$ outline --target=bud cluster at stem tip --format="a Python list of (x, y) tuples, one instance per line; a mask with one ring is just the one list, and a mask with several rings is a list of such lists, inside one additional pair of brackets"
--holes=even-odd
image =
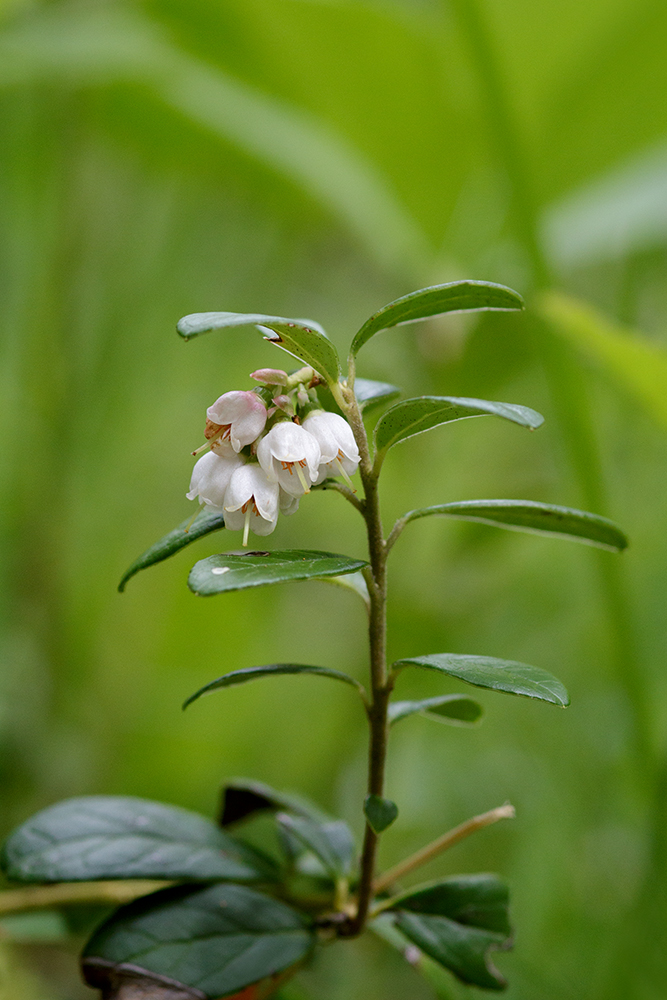
[(349, 477), (356, 472), (359, 462), (359, 452), (350, 426), (343, 416), (322, 409), (315, 387), (317, 379), (310, 370), (305, 370), (304, 381), (299, 381), (280, 370), (262, 369), (251, 376), (264, 385), (252, 391), (230, 391), (218, 398), (207, 410), (205, 432), (207, 443), (192, 454), (205, 452), (195, 465), (187, 497), (224, 514), (226, 528), (243, 531), (243, 546), (247, 545), (249, 530), (258, 535), (268, 535), (275, 529), (279, 511), (292, 515), (298, 508), (300, 497), (328, 477), (342, 476), (351, 486)]

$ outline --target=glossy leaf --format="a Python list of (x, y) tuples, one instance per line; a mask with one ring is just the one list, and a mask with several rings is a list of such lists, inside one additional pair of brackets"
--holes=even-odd
[(488, 954), (489, 950), (508, 947), (511, 933), (508, 917), (508, 891), (506, 885), (494, 875), (481, 874), (448, 879), (405, 894), (395, 899), (390, 909), (397, 912), (396, 924), (407, 937), (427, 954), (467, 983), (490, 989), (503, 989), (507, 983), (489, 961)]
[(385, 404), (401, 395), (402, 390), (398, 387), (391, 384), (362, 378), (356, 378), (354, 384), (354, 392), (361, 411), (366, 415), (378, 406)]
[(121, 796), (90, 796), (70, 799), (42, 810), (12, 833), (3, 847), (1, 858), (2, 868), (9, 879), (22, 882), (58, 882), (118, 879), (218, 879), (250, 880), (265, 879), (275, 874), (268, 859), (226, 834), (205, 817), (178, 807), (138, 798)]
[(511, 311), (524, 309), (522, 296), (505, 286), (483, 281), (466, 280), (422, 288), (390, 303), (371, 316), (354, 337), (351, 347), (351, 354), (355, 355), (364, 344), (379, 331), (398, 325), (406, 324), (451, 312), (492, 310)]
[(188, 585), (193, 592), (203, 597), (256, 586), (353, 573), (366, 565), (365, 561), (325, 552), (302, 550), (289, 550), (274, 552), (222, 553), (197, 562), (189, 574)]
[(240, 885), (218, 884), (206, 887), (178, 886), (142, 898), (119, 910), (97, 930), (83, 952), (83, 971), (88, 982), (99, 983), (102, 974), (120, 966), (164, 977), (174, 985), (200, 991), (200, 996), (213, 998), (227, 996), (293, 965), (305, 957), (314, 946), (315, 938), (308, 919), (292, 907)]
[(363, 810), (367, 820), (370, 826), (376, 834), (380, 834), (390, 826), (396, 819), (398, 815), (398, 808), (395, 802), (389, 799), (379, 796), (370, 794), (365, 797)]
[(525, 500), (471, 500), (437, 505), (408, 512), (401, 520), (407, 523), (428, 516), (445, 516), (458, 519), (483, 523), (510, 530), (549, 535), (557, 535), (612, 551), (621, 551), (627, 547), (629, 541), (618, 526), (606, 518), (590, 513), (567, 507)]
[(321, 822), (326, 822), (331, 818), (314, 803), (295, 795), (278, 791), (263, 783), (250, 779), (239, 778), (226, 782), (223, 791), (220, 825), (224, 827), (248, 818), (258, 812), (267, 810), (294, 813)]
[(353, 870), (356, 858), (356, 847), (350, 827), (343, 820), (333, 820), (329, 822), (319, 823), (302, 816), (296, 816), (285, 813), (278, 813), (277, 820), (287, 833), (298, 839), (306, 849), (311, 851), (319, 858), (327, 872), (335, 878), (348, 878)]
[(537, 429), (543, 422), (543, 417), (532, 409), (518, 405), (470, 398), (454, 397), (422, 396), (396, 403), (382, 415), (375, 429), (375, 440), (377, 452), (381, 456), (395, 444), (447, 422), (462, 419), (486, 415), (498, 416), (530, 429)]
[(340, 364), (335, 347), (327, 337), (322, 327), (310, 320), (294, 320), (281, 317), (259, 314), (242, 314), (221, 312), (191, 314), (184, 317), (177, 324), (178, 333), (186, 340), (210, 331), (253, 325), (268, 334), (266, 338), (311, 367), (330, 384), (339, 382)]
[(484, 656), (449, 654), (436, 654), (422, 657), (401, 659), (394, 663), (395, 668), (414, 666), (435, 670), (456, 678), (472, 685), (540, 700), (564, 707), (569, 704), (569, 697), (565, 688), (555, 677), (542, 669), (518, 662)]
[(417, 713), (444, 723), (456, 725), (471, 725), (477, 723), (483, 714), (483, 709), (480, 704), (464, 695), (453, 694), (412, 701), (395, 701), (390, 704), (388, 715), (390, 724)]
[(200, 538), (212, 532), (223, 529), (225, 525), (223, 514), (204, 508), (193, 521), (191, 517), (185, 520), (176, 528), (164, 536), (135, 560), (122, 577), (118, 587), (119, 592), (123, 592), (129, 579), (138, 572), (169, 557)]
[(235, 686), (260, 678), (293, 674), (308, 674), (321, 676), (342, 681), (355, 687), (363, 694), (364, 690), (361, 684), (349, 675), (329, 668), (297, 664), (291, 664), (281, 663), (255, 667), (245, 668), (226, 674), (209, 683), (190, 696), (183, 704), (184, 709), (200, 697), (219, 689)]

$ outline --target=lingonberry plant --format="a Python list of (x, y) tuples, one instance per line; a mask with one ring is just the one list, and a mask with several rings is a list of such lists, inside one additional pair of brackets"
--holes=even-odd
[[(315, 322), (254, 314), (208, 313), (186, 316), (177, 326), (185, 340), (209, 331), (254, 325), (271, 341), (300, 361), (298, 370), (262, 369), (253, 373), (255, 388), (226, 391), (207, 409), (202, 454), (194, 467), (188, 497), (199, 502), (195, 516), (161, 539), (132, 565), (120, 583), (121, 591), (132, 575), (219, 529), (241, 531), (244, 551), (226, 552), (196, 562), (187, 582), (195, 594), (206, 596), (292, 580), (329, 578), (352, 587), (368, 610), (369, 674), (367, 685), (345, 673), (315, 665), (280, 662), (231, 671), (192, 694), (186, 706), (206, 692), (281, 674), (309, 674), (346, 683), (362, 700), (369, 722), (368, 782), (364, 801), (365, 833), (360, 852), (346, 822), (326, 816), (317, 806), (253, 781), (234, 780), (225, 785), (219, 822), (172, 806), (131, 797), (95, 796), (72, 799), (44, 809), (12, 833), (3, 848), (2, 863), (7, 877), (17, 883), (42, 883), (11, 891), (14, 909), (95, 901), (124, 903), (95, 930), (83, 953), (83, 977), (105, 997), (208, 998), (233, 997), (257, 1000), (276, 992), (324, 944), (356, 937), (371, 927), (422, 971), (441, 965), (465, 983), (497, 991), (506, 983), (489, 958), (489, 951), (509, 947), (508, 889), (495, 874), (464, 875), (402, 890), (403, 878), (474, 831), (514, 814), (509, 803), (468, 820), (384, 873), (376, 870), (377, 841), (398, 817), (398, 806), (383, 794), (389, 728), (416, 712), (459, 724), (475, 722), (482, 710), (470, 697), (451, 693), (414, 702), (391, 699), (399, 672), (418, 667), (476, 686), (566, 706), (569, 698), (561, 682), (540, 668), (490, 657), (418, 650), (418, 655), (388, 664), (386, 650), (387, 563), (395, 542), (409, 522), (432, 515), (476, 521), (503, 528), (558, 535), (620, 552), (627, 541), (615, 524), (594, 514), (532, 501), (482, 500), (443, 503), (406, 512), (386, 534), (380, 516), (380, 484), (384, 458), (394, 445), (447, 422), (490, 414), (529, 429), (539, 428), (543, 418), (527, 406), (472, 398), (426, 396), (400, 401), (397, 387), (356, 377), (356, 356), (365, 343), (383, 329), (452, 311), (522, 309), (521, 297), (505, 286), (466, 280), (423, 289), (394, 301), (372, 316), (353, 338), (344, 377), (335, 347)], [(337, 490), (365, 521), (368, 549), (364, 559), (322, 551), (248, 551), (249, 533), (268, 537), (281, 514), (294, 515), (304, 495), (323, 489)], [(248, 832), (260, 813), (272, 823), (273, 849), (260, 850)], [(367, 431), (371, 410), (377, 418), (372, 435)]]

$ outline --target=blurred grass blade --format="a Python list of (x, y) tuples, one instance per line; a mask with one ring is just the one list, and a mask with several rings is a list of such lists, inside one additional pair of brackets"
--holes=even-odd
[(667, 352), (660, 346), (650, 343), (640, 334), (615, 325), (588, 304), (558, 292), (547, 292), (538, 297), (537, 307), (556, 333), (563, 337), (604, 369), (620, 387), (633, 396), (663, 428), (667, 430)]
[(258, 314), (241, 314), (226, 312), (210, 312), (186, 315), (177, 324), (178, 333), (186, 340), (210, 331), (253, 325), (262, 332), (269, 333), (268, 340), (311, 367), (331, 385), (338, 384), (340, 373), (340, 362), (335, 348), (320, 325), (310, 320), (294, 319)]
[(141, 570), (168, 558), (188, 545), (210, 533), (225, 528), (223, 512), (214, 512), (204, 508), (193, 522), (191, 517), (185, 520), (181, 524), (159, 540), (134, 561), (123, 576), (118, 586), (118, 591), (123, 592), (129, 579)]
[(263, 666), (245, 668), (230, 672), (209, 683), (190, 696), (183, 704), (184, 709), (200, 697), (215, 690), (240, 685), (256, 679), (272, 676), (299, 674), (306, 674), (317, 675), (339, 680), (356, 687), (364, 696), (364, 689), (362, 685), (349, 675), (329, 668), (289, 663), (280, 663)]
[(531, 429), (540, 427), (544, 418), (534, 410), (521, 405), (461, 397), (422, 396), (396, 403), (383, 414), (376, 426), (374, 436), (379, 464), (388, 450), (399, 442), (451, 421), (486, 415), (494, 415)]
[(395, 701), (390, 704), (388, 715), (390, 725), (417, 713), (444, 723), (456, 725), (472, 725), (479, 721), (483, 713), (482, 705), (467, 696), (456, 694), (452, 694), (413, 701)]
[(494, 500), (471, 500), (437, 505), (408, 512), (401, 520), (404, 524), (428, 516), (444, 516), (487, 524), (506, 529), (538, 534), (557, 535), (612, 551), (623, 551), (629, 543), (623, 532), (611, 521), (601, 516), (571, 508), (532, 501)]
[(406, 324), (451, 312), (493, 310), (519, 310), (524, 308), (523, 298), (517, 293), (505, 286), (483, 281), (468, 280), (427, 287), (408, 294), (388, 304), (368, 319), (355, 336), (349, 352), (354, 356), (364, 344), (379, 331), (398, 325)]
[(406, 268), (417, 273), (425, 267), (430, 255), (421, 229), (374, 165), (331, 128), (310, 113), (264, 93), (200, 61), (177, 47), (166, 34), (136, 10), (83, 10), (75, 8), (33, 12), (0, 34), (0, 87), (60, 83), (77, 88), (121, 82), (139, 83), (152, 89), (164, 103), (204, 129), (289, 179), (342, 221), (381, 266), (405, 273)]
[(494, 690), (536, 699), (551, 703), (561, 707), (569, 706), (569, 696), (562, 683), (546, 671), (523, 663), (490, 657), (465, 654), (436, 654), (405, 659), (397, 660), (392, 666), (399, 669), (408, 666), (416, 666), (438, 671), (473, 685)]
[(303, 550), (287, 550), (274, 552), (250, 552), (214, 555), (195, 564), (189, 575), (188, 585), (193, 592), (203, 597), (257, 586), (353, 573), (365, 566), (365, 561), (326, 552)]

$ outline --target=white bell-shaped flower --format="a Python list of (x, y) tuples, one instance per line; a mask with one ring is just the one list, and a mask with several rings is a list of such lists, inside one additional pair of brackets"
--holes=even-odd
[(207, 420), (218, 427), (212, 429), (211, 442), (214, 450), (218, 441), (230, 440), (233, 450), (238, 453), (244, 446), (253, 443), (264, 429), (267, 417), (267, 410), (265, 404), (255, 392), (247, 391), (231, 391), (222, 395), (207, 410)]
[(322, 410), (314, 410), (303, 420), (303, 428), (316, 439), (320, 447), (321, 457), (316, 482), (320, 483), (329, 476), (342, 476), (351, 484), (349, 477), (356, 472), (360, 458), (359, 451), (351, 427), (341, 415)]
[(192, 500), (199, 497), (200, 503), (222, 508), (226, 492), (233, 474), (238, 469), (244, 465), (244, 459), (229, 448), (224, 454), (218, 454), (211, 452), (204, 454), (196, 463), (193, 469), (190, 486), (190, 490), (187, 494), (187, 498)]
[(299, 508), (299, 498), (287, 493), (280, 487), (279, 500), (279, 506), (280, 512), (288, 516), (297, 512)]
[(257, 459), (270, 481), (278, 482), (284, 491), (294, 497), (298, 497), (309, 491), (311, 485), (317, 478), (320, 461), (320, 448), (316, 439), (298, 424), (286, 420), (275, 424), (267, 434), (261, 439), (257, 448)]
[(258, 464), (249, 462), (234, 472), (230, 480), (224, 500), (225, 522), (226, 527), (231, 530), (243, 530), (243, 546), (247, 545), (249, 529), (258, 535), (268, 535), (273, 531), (277, 523), (279, 504), (279, 485), (275, 482), (271, 482)]

